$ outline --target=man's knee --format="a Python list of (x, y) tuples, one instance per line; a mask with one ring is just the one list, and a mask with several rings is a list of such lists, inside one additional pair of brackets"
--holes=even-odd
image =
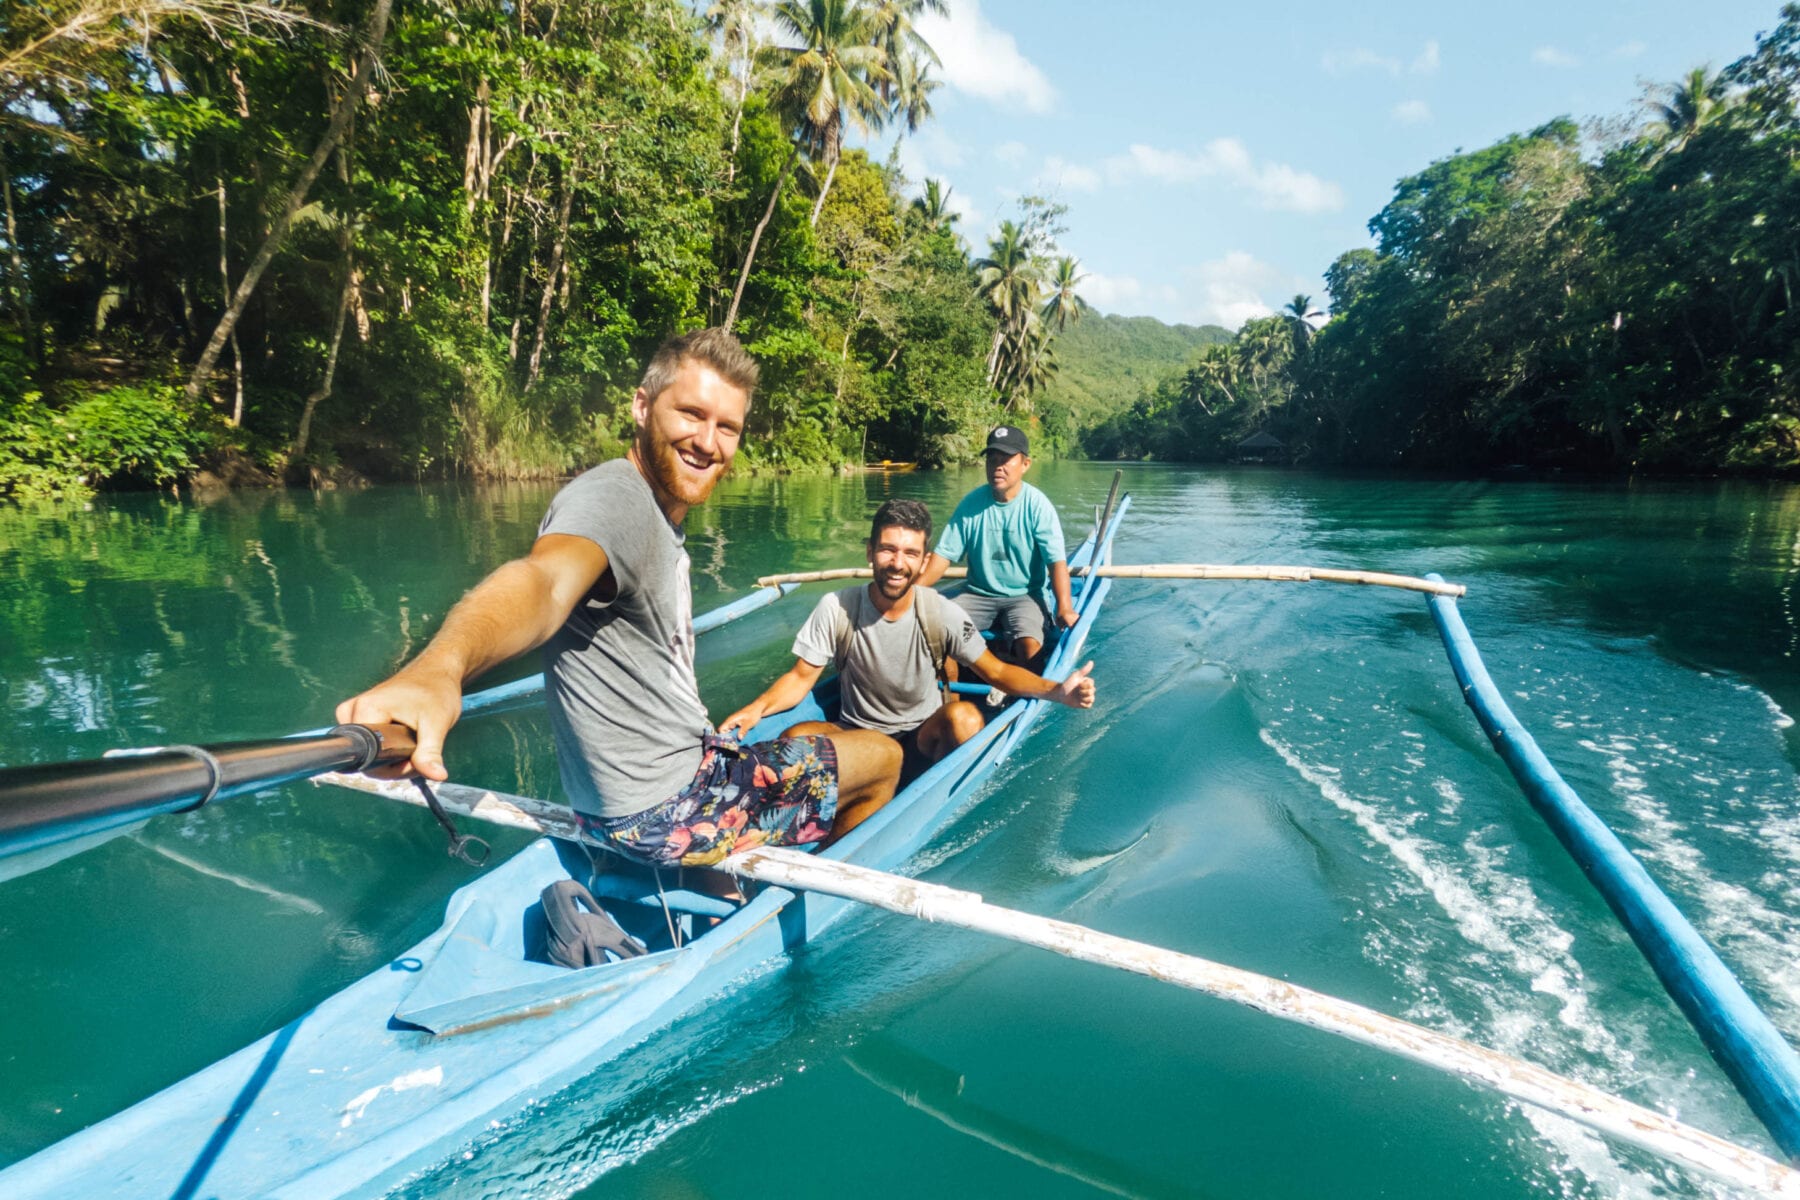
[(972, 703), (960, 700), (947, 705), (944, 711), (952, 746), (963, 744), (980, 732), (984, 725), (983, 717), (979, 709)]
[(842, 732), (842, 727), (830, 722), (820, 721), (806, 721), (794, 725), (782, 731), (779, 737), (784, 738), (836, 734)]

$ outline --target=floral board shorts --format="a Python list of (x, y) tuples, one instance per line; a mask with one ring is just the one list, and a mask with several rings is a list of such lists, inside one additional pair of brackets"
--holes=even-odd
[(702, 760), (692, 782), (669, 800), (641, 812), (611, 819), (576, 813), (580, 825), (622, 856), (658, 867), (713, 865), (732, 853), (762, 845), (802, 845), (820, 842), (828, 835), (837, 805), (837, 764), (834, 744), (825, 736), (810, 736), (778, 739), (747, 745), (709, 733), (704, 739)]

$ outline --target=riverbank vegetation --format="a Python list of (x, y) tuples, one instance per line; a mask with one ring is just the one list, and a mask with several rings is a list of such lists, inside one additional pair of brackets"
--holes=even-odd
[(403, 4), (372, 0), (282, 4), (245, 0), (43, 0), (0, 18), (0, 181), (4, 181), (4, 316), (0, 318), (0, 494), (61, 494), (102, 484), (162, 486), (205, 469), (230, 480), (445, 474), (504, 479), (560, 474), (620, 452), (629, 433), (629, 396), (648, 353), (672, 331), (730, 324), (765, 366), (743, 462), (788, 470), (884, 458), (939, 463), (978, 455), (983, 427), (1028, 405), (1055, 371), (1054, 334), (1080, 315), (1078, 266), (1055, 250), (1061, 207), (1028, 197), (991, 246), (970, 248), (956, 227), (948, 180), (911, 181), (848, 143), (878, 129), (910, 134), (930, 119), (936, 57), (913, 23), (938, 0), (718, 0), (700, 12), (680, 0)]
[(1448, 469), (1517, 464), (1602, 471), (1784, 471), (1800, 467), (1800, 17), (1800, 6), (1790, 4), (1751, 52), (1716, 74), (1701, 68), (1652, 92), (1638, 111), (1582, 130), (1567, 118), (1437, 162), (1398, 183), (1392, 201), (1369, 223), (1376, 248), (1349, 250), (1328, 269), (1329, 322), (1299, 295), (1280, 314), (1246, 323), (1229, 346), (1213, 348), (1086, 433), (1084, 446), (1096, 456), (1215, 460), (1237, 456), (1244, 439), (1266, 434), (1251, 451), (1310, 462)]

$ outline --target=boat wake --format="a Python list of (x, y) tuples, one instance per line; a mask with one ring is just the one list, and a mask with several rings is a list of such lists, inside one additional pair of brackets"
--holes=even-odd
[[(1460, 790), (1449, 778), (1433, 778), (1425, 808), (1404, 784), (1380, 802), (1357, 794), (1346, 783), (1343, 769), (1313, 762), (1267, 727), (1259, 735), (1269, 748), (1400, 869), (1366, 909), (1365, 956), (1400, 975), (1414, 995), (1403, 1016), (1678, 1115), (1678, 1098), (1694, 1104), (1694, 1078), (1669, 1079), (1656, 1061), (1649, 1029), (1614, 1017), (1574, 953), (1576, 938), (1510, 861), (1521, 852), (1511, 836), (1488, 825), (1463, 829), (1459, 840), (1444, 841), (1433, 826), (1467, 808)], [(1572, 1123), (1527, 1106), (1507, 1105), (1525, 1118), (1555, 1158), (1542, 1166), (1559, 1179), (1558, 1190), (1579, 1195), (1582, 1178), (1610, 1196), (1665, 1196), (1672, 1180), (1665, 1169), (1615, 1147)], [(1426, 773), (1426, 757), (1422, 752), (1408, 755), (1400, 775)], [(1700, 1119), (1715, 1128), (1729, 1128), (1738, 1121), (1714, 1112)], [(1694, 1195), (1700, 1181), (1681, 1179), (1674, 1194)], [(1422, 897), (1449, 921), (1448, 929), (1418, 904)], [(1700, 1107), (1734, 1103), (1729, 1092)]]

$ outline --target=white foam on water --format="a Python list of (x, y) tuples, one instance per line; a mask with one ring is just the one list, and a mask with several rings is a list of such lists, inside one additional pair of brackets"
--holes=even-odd
[[(1593, 1011), (1584, 975), (1573, 955), (1574, 935), (1557, 924), (1526, 879), (1506, 869), (1511, 847), (1490, 845), (1483, 830), (1469, 833), (1460, 846), (1466, 865), (1448, 866), (1435, 860), (1439, 845), (1407, 832), (1421, 812), (1396, 822), (1390, 809), (1353, 796), (1343, 785), (1340, 769), (1311, 763), (1265, 728), (1258, 735), (1293, 770), (1393, 858), (1405, 874), (1394, 882), (1398, 891), (1427, 894), (1451, 920), (1459, 935), (1469, 943), (1471, 976), (1457, 982), (1485, 1008), (1475, 1027), (1444, 998), (1440, 984), (1425, 979), (1424, 961), (1430, 957), (1419, 930), (1371, 932), (1364, 941), (1371, 958), (1399, 972), (1418, 996), (1406, 1015), (1439, 1030), (1536, 1062), (1593, 1085), (1618, 1087), (1621, 1076), (1638, 1086), (1660, 1084), (1636, 1074), (1639, 1052)], [(1568, 1195), (1586, 1192), (1578, 1177), (1608, 1196), (1648, 1197), (1667, 1194), (1654, 1178), (1616, 1157), (1610, 1144), (1573, 1122), (1520, 1106), (1531, 1125), (1558, 1160), (1551, 1167)], [(1556, 1023), (1579, 1050), (1546, 1035), (1543, 1020), (1505, 982), (1520, 979), (1554, 1005)], [(1452, 784), (1443, 780), (1437, 794), (1460, 799)]]
[(1492, 959), (1511, 977), (1531, 980), (1531, 989), (1555, 1001), (1559, 1022), (1577, 1034), (1585, 1051), (1615, 1059), (1625, 1052), (1602, 1024), (1592, 1018), (1580, 969), (1570, 954), (1574, 936), (1556, 924), (1527, 881), (1503, 869), (1507, 850), (1485, 846), (1479, 833), (1470, 835), (1462, 846), (1471, 868), (1467, 873), (1435, 863), (1428, 853), (1436, 844), (1406, 832), (1424, 814), (1414, 811), (1396, 824), (1389, 811), (1352, 796), (1341, 784), (1337, 769), (1310, 764), (1265, 729), (1261, 739), (1337, 808), (1351, 816), (1364, 833), (1386, 850), (1452, 921), (1462, 937)]
[[(1639, 859), (1664, 869), (1651, 872), (1665, 889), (1678, 880), (1683, 893), (1676, 903), (1734, 970), (1749, 976), (1769, 998), (1772, 1015), (1792, 1028), (1800, 1019), (1800, 967), (1791, 948), (1800, 942), (1800, 921), (1743, 884), (1719, 878), (1691, 838), (1689, 825), (1675, 819), (1649, 787), (1644, 764), (1629, 755), (1642, 753), (1637, 739), (1616, 735), (1606, 742), (1581, 738), (1578, 745), (1605, 758), (1614, 793), (1625, 812), (1635, 819)], [(1768, 822), (1767, 847), (1785, 855), (1800, 852), (1800, 823), (1790, 811)], [(1668, 757), (1683, 757), (1675, 746), (1657, 740), (1650, 745)], [(1731, 832), (1728, 824), (1708, 822), (1710, 832)]]

